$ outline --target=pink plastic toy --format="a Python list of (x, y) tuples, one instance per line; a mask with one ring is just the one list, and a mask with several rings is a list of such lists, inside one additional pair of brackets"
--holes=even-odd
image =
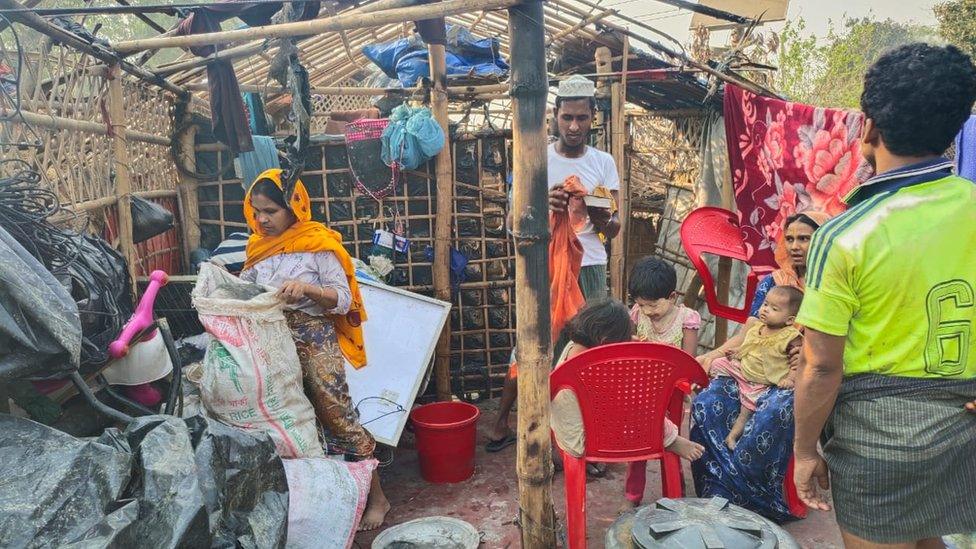
[(154, 320), (153, 312), (155, 299), (160, 288), (168, 283), (168, 275), (164, 271), (156, 270), (150, 274), (148, 285), (134, 313), (122, 330), (118, 338), (109, 345), (109, 354), (114, 359), (118, 359), (127, 355), (132, 340), (153, 324)]

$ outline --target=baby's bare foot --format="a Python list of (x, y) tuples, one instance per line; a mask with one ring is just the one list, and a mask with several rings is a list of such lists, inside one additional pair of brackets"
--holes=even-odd
[(736, 446), (737, 442), (737, 437), (735, 437), (731, 434), (726, 437), (725, 442), (726, 446), (731, 450), (734, 450)]

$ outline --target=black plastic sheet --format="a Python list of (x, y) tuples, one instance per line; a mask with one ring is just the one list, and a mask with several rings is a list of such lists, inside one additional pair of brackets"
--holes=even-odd
[(82, 339), (82, 328), (76, 303), (66, 288), (59, 283), (40, 262), (18, 243), (7, 231), (0, 227), (0, 379), (18, 377), (45, 372), (68, 373), (78, 368)]
[(184, 420), (168, 416), (149, 416), (136, 419), (124, 432), (108, 428), (99, 439), (79, 439), (26, 419), (0, 414), (0, 537), (7, 548), (34, 547), (218, 547), (271, 548), (284, 546), (287, 526), (288, 496), (284, 468), (267, 435), (248, 433), (199, 416)]

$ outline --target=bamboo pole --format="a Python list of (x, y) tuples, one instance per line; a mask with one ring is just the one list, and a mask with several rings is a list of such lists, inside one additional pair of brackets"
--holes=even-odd
[(605, 10), (589, 17), (570, 27), (564, 29), (551, 36), (547, 42), (548, 46), (575, 32), (614, 13), (614, 10)]
[[(22, 110), (18, 113), (0, 107), (0, 121), (11, 122), (15, 123), (21, 121), (33, 126), (56, 130), (65, 130), (92, 133), (100, 135), (108, 135), (109, 129), (106, 124), (31, 112)], [(125, 136), (127, 140), (166, 146), (170, 145), (170, 138), (133, 130), (125, 129)]]
[[(612, 56), (611, 51), (608, 47), (602, 46), (597, 48), (594, 55), (596, 66), (596, 73), (599, 75), (596, 82), (596, 96), (599, 98), (605, 98), (610, 95), (609, 79), (601, 76), (612, 72), (612, 65), (610, 61)], [(598, 127), (603, 127), (604, 131), (601, 140), (599, 144), (601, 149), (608, 152), (612, 149), (610, 132), (606, 131), (608, 119), (605, 112), (601, 109), (596, 112), (594, 118), (594, 124)]]
[[(451, 229), (453, 217), (453, 165), (451, 151), (453, 142), (449, 136), (449, 128), (446, 65), (446, 46), (442, 44), (427, 44), (430, 70), (433, 87), (431, 91), (431, 106), (434, 117), (443, 130), (445, 137), (445, 144), (436, 157), (436, 217), (435, 221), (433, 277), (435, 297), (443, 301), (450, 302), (450, 259)], [(450, 400), (451, 396), (450, 361), (451, 331), (450, 323), (446, 323), (440, 335), (436, 348), (435, 372), (437, 396), (439, 400)]]
[[(74, 34), (54, 25), (33, 12), (27, 11), (12, 11), (5, 14), (12, 21), (21, 23), (50, 37), (58, 42), (63, 43), (106, 63), (119, 65), (122, 70), (142, 80), (183, 97), (190, 92), (141, 67), (125, 61), (119, 62), (116, 52), (98, 45), (88, 43)], [(15, 10), (22, 10), (26, 7), (16, 0), (0, 0), (0, 8)]]
[[(235, 30), (185, 36), (159, 37), (137, 40), (121, 41), (115, 44), (115, 49), (124, 54), (134, 53), (148, 49), (156, 49), (177, 47), (182, 48), (209, 45), (218, 46), (246, 40), (297, 37), (304, 37), (329, 32), (379, 26), (403, 22), (441, 17), (482, 9), (498, 9), (507, 8), (518, 4), (520, 0), (445, 0), (432, 4), (391, 9), (370, 13), (355, 13), (320, 19), (271, 25)], [(2, 0), (7, 3), (16, 0)]]
[(509, 8), (510, 46), (520, 55), (512, 57), (511, 79), (514, 117), (513, 128), (513, 175), (514, 179), (513, 228), (516, 245), (516, 290), (517, 360), (519, 365), (518, 388), (517, 470), (523, 549), (547, 549), (556, 546), (551, 486), (552, 471), (549, 418), (549, 374), (552, 357), (548, 246), (550, 238), (548, 220), (547, 142), (545, 128), (548, 87), (546, 63), (544, 12), (542, 2), (532, 2)]
[(621, 73), (621, 81), (611, 84), (612, 112), (611, 128), (612, 132), (611, 147), (617, 169), (620, 188), (618, 194), (620, 201), (618, 208), (621, 227), (619, 233), (611, 242), (610, 275), (611, 295), (620, 300), (625, 299), (625, 263), (628, 239), (627, 233), (630, 227), (630, 193), (629, 178), (626, 173), (626, 149), (627, 133), (624, 112), (626, 104), (626, 84), (629, 50), (629, 40), (624, 36)]
[(117, 198), (118, 228), (119, 245), (123, 256), (127, 260), (131, 288), (136, 291), (137, 258), (133, 236), (133, 225), (131, 211), (131, 175), (129, 170), (130, 162), (126, 140), (126, 124), (123, 93), (120, 70), (117, 65), (112, 67), (108, 79), (108, 108), (114, 135), (112, 142), (112, 166), (114, 174), (115, 193)]
[[(416, 90), (404, 88), (379, 88), (346, 86), (330, 87), (323, 86), (310, 88), (311, 93), (327, 95), (368, 96), (381, 96), (389, 94), (411, 94)], [(493, 84), (489, 85), (447, 87), (447, 94), (452, 97), (464, 97), (482, 95), (489, 95), (494, 96), (509, 90), (508, 84)], [(290, 89), (274, 85), (263, 85), (241, 84), (239, 89), (243, 92), (274, 93), (289, 93)], [(208, 91), (210, 85), (206, 82), (185, 85), (187, 89), (193, 91)]]
[[(268, 46), (264, 40), (259, 41), (220, 51), (207, 57), (195, 59), (166, 67), (161, 73), (170, 74), (204, 66), (217, 59), (231, 60), (242, 57), (246, 57), (262, 51)], [(414, 6), (422, 0), (378, 0), (362, 7), (351, 10), (347, 13), (368, 13), (396, 8)]]

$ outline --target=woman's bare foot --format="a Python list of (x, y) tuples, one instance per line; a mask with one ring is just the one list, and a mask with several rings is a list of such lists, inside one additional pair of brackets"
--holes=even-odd
[(391, 505), (384, 493), (381, 487), (378, 472), (374, 470), (365, 510), (359, 524), (358, 531), (366, 531), (373, 530), (381, 526), (385, 520), (387, 513), (391, 510)]
[(617, 514), (621, 515), (630, 511), (639, 506), (639, 502), (634, 502), (630, 500), (625, 498), (625, 500), (621, 504), (618, 509)]
[(704, 446), (694, 442), (684, 437), (678, 436), (666, 449), (682, 458), (692, 461), (699, 459), (703, 454), (704, 450)]

